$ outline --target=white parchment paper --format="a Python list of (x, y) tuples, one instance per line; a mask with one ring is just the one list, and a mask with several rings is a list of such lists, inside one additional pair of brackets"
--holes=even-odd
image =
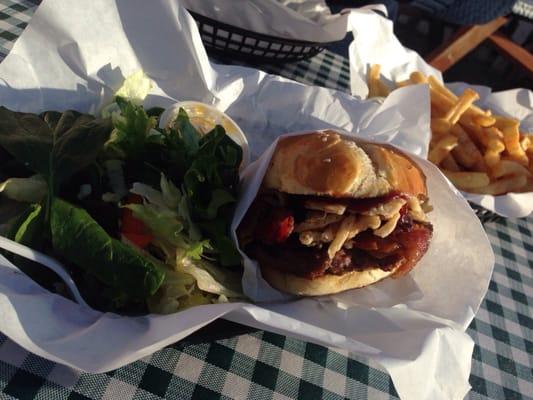
[[(367, 72), (370, 65), (380, 63), (383, 76), (392, 82), (409, 78), (411, 72), (418, 71), (435, 76), (442, 81), (442, 76), (440, 72), (429, 65), (415, 52), (404, 47), (394, 35), (392, 21), (372, 12), (351, 12), (349, 24), (353, 33), (354, 39), (349, 48), (351, 91), (353, 95), (366, 98), (368, 94), (368, 88), (366, 83)], [(481, 107), (493, 110), (494, 114), (506, 115), (521, 120), (521, 131), (526, 132), (533, 132), (533, 91), (525, 89), (516, 89), (500, 92), (492, 92), (490, 87), (469, 85), (464, 83), (452, 83), (446, 85), (458, 95), (467, 87), (470, 86), (480, 94), (480, 100), (476, 103)], [(525, 217), (533, 212), (533, 193), (511, 193), (499, 196), (483, 195), (462, 192), (465, 198), (474, 203), (505, 217)]]
[[(159, 316), (126, 317), (84, 309), (66, 299), (49, 293), (22, 274), (4, 258), (0, 258), (0, 330), (19, 345), (45, 358), (89, 372), (103, 372), (125, 365), (178, 340), (220, 317), (328, 346), (343, 348), (355, 354), (372, 358), (388, 371), (400, 396), (406, 399), (461, 399), (469, 389), (468, 381), (473, 343), (465, 332), (487, 290), (494, 262), (492, 250), (481, 225), (467, 204), (435, 167), (417, 157), (428, 178), (429, 189), (435, 209), (431, 216), (436, 232), (428, 254), (410, 276), (382, 282), (372, 287), (317, 299), (284, 299), (275, 291), (268, 291), (248, 260), (244, 280), (248, 294), (263, 302), (255, 304), (221, 304), (196, 307), (173, 315)], [(157, 83), (146, 104), (168, 106), (179, 100), (202, 100), (226, 111), (247, 133), (253, 160), (263, 156), (244, 173), (244, 192), (234, 222), (235, 226), (253, 196), (275, 139), (284, 133), (314, 129), (338, 128), (366, 138), (393, 143), (422, 157), (427, 154), (429, 114), (422, 111), (429, 101), (425, 87), (411, 87), (396, 91), (382, 105), (360, 101), (347, 94), (317, 87), (310, 87), (248, 68), (210, 64), (193, 20), (175, 0), (96, 0), (81, 3), (64, 0), (45, 0), (8, 56), (0, 65), (0, 104), (13, 109), (36, 112), (48, 109), (91, 111), (109, 99), (124, 77), (141, 68)]]

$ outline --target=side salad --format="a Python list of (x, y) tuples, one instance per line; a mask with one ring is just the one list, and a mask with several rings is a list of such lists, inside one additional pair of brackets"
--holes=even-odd
[[(194, 305), (223, 302), (242, 297), (240, 256), (228, 235), (237, 195), (242, 149), (217, 125), (204, 136), (192, 125), (186, 112), (182, 108), (169, 128), (158, 129), (158, 119), (163, 110), (157, 108), (145, 110), (135, 88), (141, 86), (146, 94), (149, 89), (148, 78), (137, 74), (127, 80), (99, 117), (70, 110), (63, 112), (49, 111), (38, 114), (15, 112), (0, 106), (0, 234), (56, 258), (67, 266), (86, 301), (95, 309), (126, 313), (171, 313)], [(5, 253), (18, 267), (44, 287), (59, 293), (65, 293), (56, 275), (39, 264)]]

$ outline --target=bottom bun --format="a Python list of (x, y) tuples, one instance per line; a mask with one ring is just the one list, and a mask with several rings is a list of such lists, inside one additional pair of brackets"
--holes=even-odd
[(359, 271), (351, 271), (341, 275), (326, 274), (314, 279), (307, 279), (291, 274), (286, 273), (270, 268), (261, 268), (262, 277), (273, 287), (281, 291), (295, 295), (310, 296), (318, 296), (338, 293), (346, 290), (360, 288), (373, 284), (392, 275), (396, 270), (386, 271), (379, 268), (370, 268)]

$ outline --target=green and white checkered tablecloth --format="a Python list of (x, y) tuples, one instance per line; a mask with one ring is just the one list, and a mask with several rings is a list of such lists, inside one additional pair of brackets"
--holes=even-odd
[[(159, 351), (144, 359), (109, 373), (93, 375), (79, 372), (43, 359), (27, 352), (0, 333), (0, 399), (128, 399), (209, 399), (213, 398), (288, 399), (358, 399), (362, 398), (379, 399), (398, 398), (390, 378), (379, 366), (365, 360), (350, 357), (345, 353), (265, 331), (258, 331), (212, 342), (186, 345), (178, 343)], [(533, 302), (533, 216), (526, 219), (501, 220), (484, 224), (496, 255), (496, 266), (488, 293), (477, 316), (467, 331), (475, 342), (470, 381), (472, 388), (468, 399), (533, 399), (533, 321), (531, 313)], [(306, 83), (344, 90), (349, 88), (349, 72), (347, 59), (326, 51), (309, 60), (281, 66), (260, 66), (265, 70)], [(0, 0), (0, 60), (5, 56), (30, 19), (38, 4), (37, 0)]]

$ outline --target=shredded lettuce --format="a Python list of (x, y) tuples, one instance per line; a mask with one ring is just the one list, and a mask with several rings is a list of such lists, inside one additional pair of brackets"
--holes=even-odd
[[(153, 87), (153, 81), (145, 74), (143, 70), (137, 70), (137, 71), (125, 78), (121, 87), (116, 92), (113, 98), (119, 97), (130, 101), (136, 105), (141, 105), (148, 94)], [(103, 118), (112, 117), (114, 121), (121, 114), (121, 110), (116, 101), (114, 101), (102, 108), (101, 115)]]
[(153, 82), (141, 69), (130, 75), (124, 80), (123, 85), (119, 88), (115, 94), (116, 97), (121, 97), (127, 99), (131, 101), (137, 105), (141, 105), (153, 87)]
[(139, 70), (126, 78), (121, 86), (115, 94), (113, 102), (102, 109), (101, 114), (104, 117), (111, 117), (115, 128), (106, 146), (107, 154), (113, 158), (138, 160), (142, 159), (145, 154), (145, 144), (148, 142), (157, 142), (161, 140), (161, 133), (156, 129), (157, 121), (157, 117), (148, 115), (142, 105), (143, 102), (153, 86), (153, 81), (141, 70)]
[[(169, 314), (185, 308), (187, 303), (184, 301), (190, 302), (189, 297), (195, 294), (194, 279), (192, 276), (186, 273), (169, 269), (166, 269), (165, 279), (156, 294), (149, 298), (147, 302), (149, 311), (153, 313), (164, 314)], [(204, 299), (200, 298), (198, 304), (204, 304), (209, 302), (200, 302)]]
[[(183, 208), (178, 207), (182, 201), (182, 195), (178, 188), (174, 186), (162, 173), (161, 178), (161, 185), (164, 189), (160, 191), (148, 185), (141, 183), (135, 183), (130, 192), (142, 196), (144, 200), (144, 204), (127, 204), (123, 207), (130, 209), (135, 217), (141, 220), (148, 228), (158, 242), (164, 245), (170, 245), (176, 247), (176, 252), (187, 258), (198, 259), (202, 256), (204, 249), (210, 248), (209, 240), (200, 240), (200, 235), (196, 233), (197, 230), (190, 220), (190, 216), (183, 214)], [(192, 228), (192, 236), (190, 233)]]
[(177, 217), (176, 213), (167, 209), (162, 210), (151, 204), (127, 204), (122, 207), (130, 209), (133, 213), (134, 217), (142, 221), (148, 228), (153, 235), (160, 241), (182, 248), (188, 248), (187, 238), (183, 234), (183, 225)]
[(243, 298), (239, 273), (226, 268), (220, 268), (203, 258), (205, 250), (212, 251), (212, 247), (209, 240), (201, 240), (201, 233), (191, 220), (184, 193), (162, 174), (160, 182), (161, 191), (143, 183), (138, 182), (134, 184), (130, 192), (143, 197), (143, 204), (127, 204), (122, 206), (131, 210), (134, 216), (142, 221), (154, 236), (153, 244), (159, 247), (166, 257), (167, 277), (160, 289), (147, 303), (151, 312), (166, 313), (174, 312), (194, 305), (207, 304), (219, 302), (226, 302), (231, 298)]
[(163, 174), (161, 174), (160, 183), (161, 191), (155, 189), (151, 186), (143, 183), (138, 182), (134, 183), (130, 191), (131, 193), (136, 194), (144, 198), (147, 203), (152, 205), (160, 210), (172, 211), (182, 223), (190, 241), (195, 242), (200, 241), (201, 237), (200, 231), (196, 225), (192, 220), (186, 196)]
[[(236, 299), (245, 297), (240, 292), (229, 289), (218, 282), (205, 270), (195, 266), (190, 268), (191, 272), (179, 270), (166, 269), (166, 275), (165, 280), (156, 294), (147, 300), (148, 310), (153, 313), (164, 314), (170, 314), (193, 306), (218, 303), (228, 303), (230, 298)], [(241, 281), (237, 276), (236, 282)], [(229, 279), (235, 279), (234, 276)]]
[(180, 109), (174, 125), (163, 130), (155, 128), (157, 118), (127, 99), (117, 97), (116, 101), (120, 108), (120, 114), (114, 121), (114, 129), (111, 138), (106, 144), (105, 158), (123, 160), (125, 164), (137, 169), (131, 176), (145, 175), (139, 179), (142, 183), (133, 188), (133, 194), (142, 191), (150, 192), (145, 185), (157, 186), (158, 173), (166, 174), (170, 179), (163, 178), (159, 185), (163, 197), (162, 202), (178, 213), (190, 239), (195, 242), (203, 238), (208, 239), (211, 247), (210, 256), (218, 261), (224, 267), (235, 268), (239, 266), (241, 261), (240, 255), (229, 237), (230, 224), (237, 197), (239, 180), (238, 169), (242, 159), (242, 149), (227, 136), (222, 126), (217, 126), (205, 135), (201, 135), (191, 123), (184, 109)]
[(143, 107), (121, 97), (116, 97), (115, 100), (120, 110), (119, 115), (115, 114), (113, 118), (114, 129), (109, 140), (105, 145), (108, 158), (116, 158), (126, 160), (141, 160), (145, 158), (147, 148), (146, 147), (147, 143), (152, 142), (158, 142), (161, 138), (159, 132), (154, 129), (157, 124), (157, 118), (148, 116)]
[(130, 190), (130, 193), (138, 195), (142, 197), (148, 203), (163, 209), (170, 208), (166, 204), (163, 195), (159, 190), (155, 189), (151, 186), (140, 182), (135, 182)]
[(169, 180), (168, 180), (164, 174), (161, 174), (160, 185), (163, 198), (164, 201), (167, 206), (174, 209), (178, 207), (181, 201), (182, 195), (179, 189)]
[(240, 284), (240, 275), (227, 269), (223, 269), (213, 264), (203, 260), (199, 260), (195, 262), (188, 260), (183, 265), (182, 269), (194, 277), (199, 288), (204, 291), (209, 293), (226, 296), (228, 298), (236, 298), (243, 297), (242, 290)]

